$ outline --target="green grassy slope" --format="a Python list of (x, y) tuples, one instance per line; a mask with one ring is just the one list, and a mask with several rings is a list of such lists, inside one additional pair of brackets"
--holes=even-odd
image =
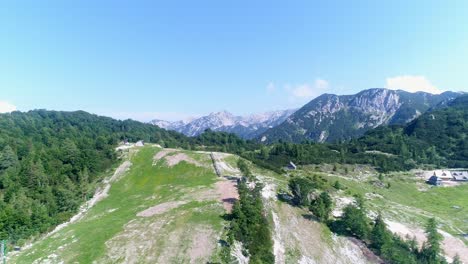
[[(366, 174), (361, 175), (353, 173), (351, 168), (350, 172), (346, 173), (341, 171), (335, 172), (318, 172), (326, 177), (332, 183), (338, 180), (345, 190), (340, 194), (343, 196), (351, 196), (355, 194), (361, 194), (368, 202), (369, 209), (375, 212), (381, 212), (389, 218), (401, 222), (423, 227), (429, 217), (436, 217), (441, 224), (441, 228), (455, 236), (460, 237), (460, 234), (468, 232), (468, 195), (468, 183), (453, 187), (434, 187), (426, 184), (423, 180), (416, 176), (411, 172), (403, 172), (384, 174), (382, 183), (378, 178), (378, 173), (371, 170)], [(302, 173), (317, 173), (317, 171), (311, 166), (307, 166)]]
[[(186, 195), (196, 195), (211, 190), (217, 179), (209, 164), (203, 167), (198, 167), (183, 161), (173, 167), (169, 167), (161, 160), (153, 166), (153, 157), (159, 149), (151, 147), (143, 147), (131, 160), (132, 166), (125, 176), (112, 185), (108, 196), (89, 210), (84, 218), (70, 225), (51, 236), (33, 245), (30, 249), (24, 251), (12, 261), (16, 263), (31, 263), (36, 260), (43, 260), (47, 258), (52, 262), (79, 263), (91, 263), (95, 261), (102, 263), (119, 263), (126, 262), (125, 256), (130, 248), (135, 249), (133, 253), (135, 262), (149, 262), (159, 259), (172, 260), (163, 255), (172, 252), (171, 257), (186, 257), (191, 248), (190, 244), (192, 240), (198, 239), (196, 233), (198, 229), (206, 236), (216, 236), (221, 233), (223, 221), (220, 216), (223, 212), (223, 208), (216, 199), (199, 197), (195, 199)], [(155, 216), (147, 217), (136, 217), (137, 213), (156, 205), (171, 201), (177, 201), (186, 199), (186, 203), (176, 208)], [(151, 236), (152, 244), (144, 244), (145, 233)], [(142, 234), (140, 238), (133, 236), (140, 230)], [(209, 249), (213, 251), (216, 244), (210, 244)]]

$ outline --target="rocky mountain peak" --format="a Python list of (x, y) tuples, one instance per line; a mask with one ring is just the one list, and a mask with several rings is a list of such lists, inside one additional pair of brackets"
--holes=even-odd
[(437, 95), (422, 92), (412, 93), (399, 90), (391, 90), (383, 88), (374, 88), (365, 90), (353, 95), (344, 95), (324, 94), (312, 100), (288, 118), (285, 122), (274, 128), (270, 129), (257, 138), (265, 142), (273, 142), (278, 140), (298, 142), (309, 140), (321, 142), (326, 141), (330, 142), (348, 139), (362, 135), (368, 130), (384, 124), (403, 124), (408, 122), (440, 103), (454, 98), (460, 94), (450, 92)]
[(205, 116), (200, 117), (186, 123), (176, 122), (170, 122), (159, 120), (154, 120), (151, 123), (167, 129), (174, 130), (185, 134), (189, 136), (195, 136), (202, 133), (208, 128), (215, 131), (221, 131), (233, 133), (245, 138), (253, 138), (270, 128), (280, 124), (296, 110), (281, 110), (279, 111), (275, 111), (244, 116), (237, 116), (227, 111), (213, 112)]

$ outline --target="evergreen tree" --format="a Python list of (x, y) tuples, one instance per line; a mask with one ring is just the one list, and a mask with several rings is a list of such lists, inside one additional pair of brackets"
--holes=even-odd
[(392, 242), (392, 236), (390, 232), (388, 231), (385, 223), (382, 218), (382, 214), (379, 214), (375, 220), (370, 236), (371, 243), (371, 247), (380, 252), (383, 247), (387, 244), (388, 244)]
[(8, 145), (3, 148), (3, 149), (0, 153), (0, 172), (7, 169), (11, 167), (15, 167), (18, 163), (18, 158), (13, 149)]
[(263, 146), (262, 146), (260, 150), (260, 154), (262, 159), (264, 160), (268, 160), (269, 158), (269, 149), (267, 147)]
[(353, 205), (349, 205), (344, 208), (342, 219), (342, 222), (344, 226), (348, 233), (358, 238), (362, 239), (366, 239), (369, 233), (369, 227), (367, 218), (363, 209), (357, 207)]
[(79, 189), (81, 197), (81, 199), (86, 200), (87, 194), (88, 194), (89, 176), (88, 169), (85, 167), (79, 174)]
[(442, 235), (438, 233), (437, 228), (437, 223), (435, 218), (430, 218), (426, 226), (425, 232), (427, 237), (427, 241), (425, 242), (421, 251), (421, 259), (423, 263), (432, 264), (439, 264), (444, 258), (440, 256), (442, 252), (441, 249)]
[(320, 221), (325, 222), (327, 221), (331, 212), (333, 203), (331, 198), (327, 192), (322, 192), (311, 204), (309, 208), (313, 213)]
[(316, 183), (311, 178), (307, 177), (295, 177), (290, 180), (288, 185), (290, 190), (293, 195), (293, 201), (295, 205), (302, 206), (309, 206), (311, 202), (311, 198), (313, 190), (317, 187)]
[(334, 188), (338, 190), (342, 189), (342, 187), (339, 181), (337, 179), (333, 185)]

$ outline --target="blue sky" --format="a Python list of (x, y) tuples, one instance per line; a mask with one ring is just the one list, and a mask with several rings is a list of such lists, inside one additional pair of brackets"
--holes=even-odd
[(78, 1), (50, 1), (46, 7), (42, 1), (11, 1), (0, 6), (0, 111), (37, 109), (72, 110), (80, 109), (121, 118), (133, 118), (146, 121), (152, 118), (177, 119), (222, 110), (242, 114), (298, 107), (322, 93), (349, 94), (372, 87), (384, 87), (437, 92), (447, 90), (468, 91), (466, 70), (468, 66), (468, 1)]

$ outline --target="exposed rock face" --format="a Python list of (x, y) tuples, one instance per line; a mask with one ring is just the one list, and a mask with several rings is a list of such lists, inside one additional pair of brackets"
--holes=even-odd
[(258, 136), (259, 141), (270, 143), (280, 140), (294, 142), (301, 142), (307, 140), (319, 142), (331, 142), (349, 139), (363, 135), (366, 131), (384, 124), (404, 124), (409, 122), (432, 107), (455, 98), (461, 94), (451, 92), (447, 92), (437, 95), (422, 92), (412, 93), (399, 90), (390, 90), (382, 88), (367, 89), (355, 95), (342, 95), (324, 94), (316, 98), (301, 108), (279, 125)]
[(160, 120), (154, 120), (149, 123), (151, 123), (165, 129), (177, 131), (189, 136), (195, 136), (203, 133), (207, 128), (216, 131), (221, 131), (234, 133), (244, 138), (249, 139), (254, 138), (267, 130), (284, 122), (286, 118), (292, 114), (296, 110), (283, 110), (245, 116), (237, 116), (225, 111), (212, 113), (206, 116), (201, 117), (188, 122), (181, 121), (171, 122)]

